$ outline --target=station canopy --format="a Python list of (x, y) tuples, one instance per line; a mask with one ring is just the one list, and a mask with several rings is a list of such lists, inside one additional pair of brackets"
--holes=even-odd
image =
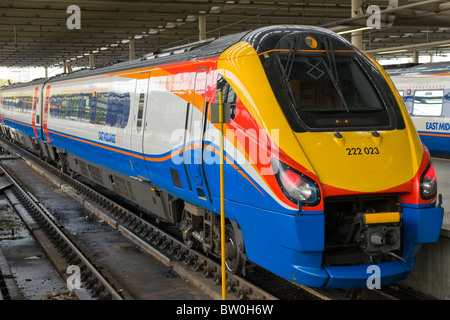
[[(293, 0), (277, 1), (255, 0), (175, 0), (149, 1), (81, 0), (73, 1), (51, 0), (0, 0), (0, 66), (57, 66), (68, 60), (72, 66), (89, 66), (89, 54), (93, 55), (96, 66), (107, 65), (130, 59), (130, 41), (136, 58), (165, 49), (199, 41), (199, 26), (205, 21), (206, 39), (213, 38), (269, 25), (286, 24), (322, 26), (341, 33), (350, 40), (353, 30), (362, 28), (362, 49), (374, 54), (409, 54), (413, 51), (444, 52), (450, 49), (450, 1), (423, 0)], [(373, 27), (377, 21), (381, 22), (378, 29)], [(73, 5), (79, 8), (78, 17)], [(380, 15), (373, 14), (378, 7)], [(368, 18), (370, 22), (372, 28), (368, 28)]]

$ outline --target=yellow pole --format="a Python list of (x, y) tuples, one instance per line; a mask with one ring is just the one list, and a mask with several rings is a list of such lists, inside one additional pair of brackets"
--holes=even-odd
[(222, 283), (222, 300), (226, 300), (226, 270), (225, 261), (226, 257), (225, 252), (225, 206), (224, 183), (224, 136), (223, 132), (224, 128), (223, 121), (223, 93), (219, 90), (219, 113), (220, 141), (220, 177), (221, 211), (221, 261)]

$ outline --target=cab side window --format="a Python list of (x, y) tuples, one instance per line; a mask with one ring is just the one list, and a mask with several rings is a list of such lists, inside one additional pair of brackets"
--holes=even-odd
[(218, 77), (216, 96), (216, 102), (218, 102), (219, 98), (219, 91), (223, 91), (223, 97), (224, 103), (229, 103), (231, 108), (230, 113), (230, 117), (231, 119), (235, 119), (236, 111), (236, 99), (237, 101), (236, 95), (234, 91), (228, 82), (220, 75)]

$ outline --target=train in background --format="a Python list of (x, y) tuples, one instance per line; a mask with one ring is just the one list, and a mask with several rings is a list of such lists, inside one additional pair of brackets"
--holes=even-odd
[(450, 156), (450, 62), (443, 62), (439, 63), (435, 63), (406, 66), (402, 68), (391, 68), (386, 70), (394, 82), (399, 92), (402, 97), (418, 133), (421, 139), (433, 155), (442, 156)]
[(416, 254), (422, 244), (438, 241), (444, 210), (437, 201), (437, 179), (428, 151), (422, 144), (403, 103), (383, 68), (340, 36), (322, 28), (299, 26), (273, 26), (224, 37), (99, 69), (80, 71), (43, 80), (1, 88), (1, 132), (73, 176), (80, 175), (121, 195), (162, 220), (180, 226), (180, 235), (188, 246), (199, 249), (209, 255), (220, 257), (220, 211), (218, 125), (211, 122), (211, 109), (221, 91), (230, 110), (230, 122), (226, 124), (225, 163), (226, 266), (230, 273), (243, 273), (249, 265), (256, 264), (288, 280), (314, 287), (349, 288), (365, 287), (375, 278), (383, 285), (405, 279), (414, 267)]

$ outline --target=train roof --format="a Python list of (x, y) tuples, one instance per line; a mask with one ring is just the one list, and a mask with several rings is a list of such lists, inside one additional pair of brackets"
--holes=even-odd
[(119, 63), (109, 66), (92, 69), (85, 69), (79, 70), (66, 74), (60, 74), (50, 78), (48, 80), (40, 79), (25, 83), (20, 83), (7, 86), (0, 89), (12, 89), (47, 83), (52, 83), (74, 79), (93, 76), (101, 74), (116, 72), (132, 69), (142, 68), (184, 61), (194, 60), (211, 57), (218, 55), (232, 45), (240, 41), (245, 35), (252, 31), (246, 31), (240, 33), (224, 36), (217, 39), (210, 39), (172, 48), (148, 55), (142, 58), (132, 60)]
[(440, 62), (438, 63), (433, 63), (421, 64), (410, 66), (395, 68), (390, 69), (386, 68), (387, 73), (392, 77), (413, 77), (417, 75), (421, 75), (446, 74), (450, 75), (450, 62)]
[(47, 79), (43, 78), (39, 78), (41, 79), (36, 79), (29, 82), (23, 83), (17, 83), (0, 87), (0, 90), (9, 89), (21, 88), (30, 86), (41, 85), (45, 83)]
[(52, 83), (74, 79), (93, 76), (107, 73), (118, 72), (133, 69), (143, 68), (185, 61), (192, 61), (217, 56), (234, 44), (241, 41), (245, 41), (251, 44), (255, 49), (259, 53), (275, 48), (279, 41), (284, 37), (300, 33), (307, 33), (322, 36), (327, 36), (339, 40), (334, 42), (340, 47), (334, 49), (355, 49), (346, 40), (335, 33), (323, 28), (311, 26), (285, 25), (286, 26), (273, 26), (260, 28), (252, 31), (245, 31), (240, 33), (224, 36), (217, 39), (211, 39), (164, 50), (159, 52), (147, 55), (142, 58), (119, 63), (109, 66), (93, 69), (83, 69), (67, 74), (60, 74), (46, 80), (42, 79), (35, 80), (31, 82), (11, 85), (2, 89), (11, 89), (47, 83)]
[(324, 39), (325, 37), (333, 40), (331, 48), (334, 50), (348, 50), (357, 51), (357, 48), (350, 44), (346, 39), (327, 29), (319, 27), (311, 26), (285, 25), (283, 26), (275, 26), (263, 27), (247, 34), (242, 40), (250, 43), (258, 54), (276, 49), (292, 49), (294, 38), (298, 37), (298, 35), (311, 36), (317, 41), (317, 47), (308, 46), (306, 42), (302, 41), (296, 45), (297, 50), (303, 50), (301, 49), (312, 50), (310, 49), (318, 50), (327, 48)]
[(221, 37), (217, 39), (211, 39), (169, 49), (147, 55), (145, 57), (108, 66), (92, 70), (88, 69), (81, 70), (67, 74), (60, 75), (49, 79), (49, 83), (85, 77), (93, 76), (101, 74), (117, 72), (133, 69), (143, 68), (185, 61), (193, 61), (220, 55), (220, 54), (232, 45), (240, 41), (249, 31)]

